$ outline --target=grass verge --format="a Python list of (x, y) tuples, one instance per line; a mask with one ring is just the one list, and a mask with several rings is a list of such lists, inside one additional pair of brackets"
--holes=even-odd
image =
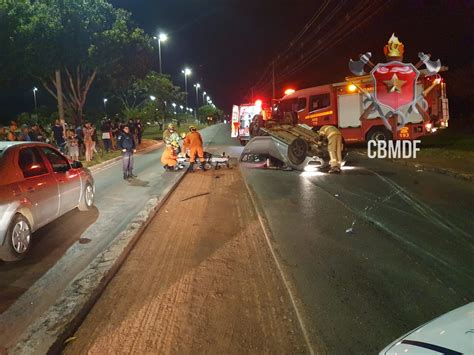
[(448, 129), (436, 133), (422, 138), (421, 151), (417, 153), (417, 158), (412, 161), (422, 165), (446, 169), (466, 174), (474, 174), (474, 135)]
[[(102, 152), (104, 153), (95, 154), (94, 153), (93, 158), (90, 162), (86, 162), (83, 156), (80, 160), (85, 167), (91, 167), (93, 166), (104, 162), (115, 158), (121, 155), (121, 151), (117, 150), (118, 151), (109, 151), (108, 153)], [(148, 148), (148, 147), (157, 143), (157, 140), (143, 138), (142, 140), (142, 144), (138, 147), (138, 151)]]

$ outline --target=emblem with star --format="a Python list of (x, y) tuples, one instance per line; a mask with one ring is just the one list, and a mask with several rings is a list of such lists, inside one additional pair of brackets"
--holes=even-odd
[(401, 89), (406, 82), (407, 81), (401, 80), (399, 79), (395, 73), (394, 73), (391, 79), (392, 80), (385, 80), (384, 82), (387, 87), (388, 92), (391, 93), (396, 92), (400, 93), (402, 92)]

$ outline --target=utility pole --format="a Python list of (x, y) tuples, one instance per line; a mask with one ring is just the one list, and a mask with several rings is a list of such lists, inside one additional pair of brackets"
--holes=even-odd
[(275, 98), (275, 61), (273, 61), (272, 64), (272, 102)]

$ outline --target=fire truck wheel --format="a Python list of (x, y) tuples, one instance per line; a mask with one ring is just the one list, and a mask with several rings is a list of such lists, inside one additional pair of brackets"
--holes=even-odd
[(297, 165), (301, 164), (305, 160), (307, 153), (308, 149), (308, 145), (306, 141), (300, 138), (296, 138), (288, 147), (288, 157), (291, 163)]
[(392, 140), (392, 133), (384, 127), (383, 126), (379, 126), (371, 129), (367, 134), (366, 139), (367, 141), (371, 140), (380, 141), (385, 141)]

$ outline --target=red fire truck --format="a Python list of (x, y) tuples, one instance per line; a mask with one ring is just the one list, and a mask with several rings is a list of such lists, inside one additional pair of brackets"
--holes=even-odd
[[(305, 124), (316, 129), (324, 125), (334, 125), (340, 129), (346, 142), (351, 143), (373, 140), (406, 139), (413, 140), (434, 132), (438, 129), (447, 128), (449, 119), (448, 102), (446, 95), (446, 84), (440, 75), (427, 76), (422, 69), (417, 85), (417, 93), (425, 92), (426, 108), (419, 113), (413, 112), (407, 115), (407, 124), (398, 131), (391, 131), (386, 128), (383, 121), (376, 112), (367, 109), (369, 104), (364, 101), (365, 97), (360, 89), (373, 94), (373, 82), (370, 75), (360, 77), (346, 78), (346, 82), (313, 87), (295, 91), (286, 95), (278, 101), (273, 113), (273, 117), (292, 117), (292, 124)], [(448, 68), (442, 68), (443, 72)], [(392, 123), (394, 127), (394, 118)]]

